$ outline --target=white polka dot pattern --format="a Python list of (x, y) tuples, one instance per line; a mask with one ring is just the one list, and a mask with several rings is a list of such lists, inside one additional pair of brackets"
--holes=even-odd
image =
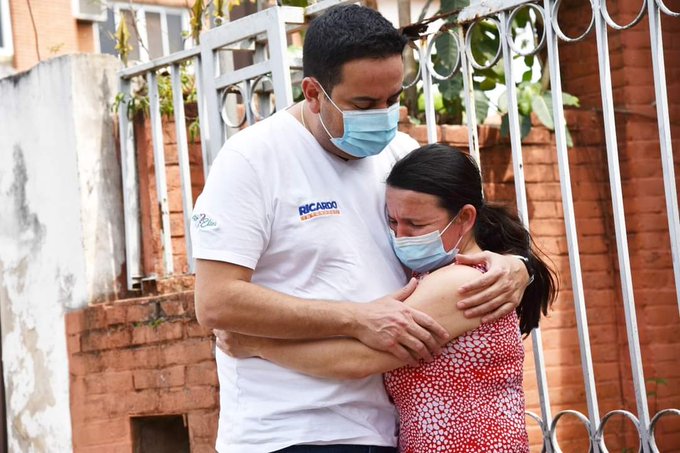
[(493, 323), (486, 324), (448, 343), (438, 357), (432, 363), (422, 363), (417, 367), (404, 367), (385, 374), (385, 385), (398, 410), (400, 418), (399, 448), (401, 453), (427, 453), (432, 452), (461, 453), (524, 453), (529, 451), (524, 412), (525, 408), (522, 384), (524, 352), (516, 314), (514, 312)]

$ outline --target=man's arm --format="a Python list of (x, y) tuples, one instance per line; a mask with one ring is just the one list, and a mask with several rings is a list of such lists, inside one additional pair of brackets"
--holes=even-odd
[[(362, 343), (350, 338), (328, 338), (317, 340), (284, 340), (247, 336), (236, 334), (226, 334), (220, 340), (220, 347), (231, 356), (239, 358), (258, 356), (284, 367), (296, 370), (309, 375), (326, 378), (356, 379), (391, 370), (407, 364), (392, 355), (368, 347)], [(461, 312), (454, 307), (459, 296), (456, 291), (450, 290), (479, 275), (479, 271), (467, 266), (458, 266), (454, 265), (443, 268), (425, 277), (413, 294), (404, 303), (429, 314), (446, 328), (452, 339), (479, 326), (480, 318), (472, 319), (465, 318)]]
[(224, 262), (197, 259), (196, 264), (196, 276), (195, 295), (197, 320), (203, 325), (212, 329), (231, 331), (250, 335), (289, 339), (303, 339), (342, 336), (353, 337), (373, 348), (388, 352), (404, 362), (413, 363), (414, 359), (431, 360), (433, 354), (437, 353), (440, 345), (448, 339), (448, 333), (429, 316), (402, 303), (415, 289), (416, 284), (413, 280), (399, 292), (368, 303), (358, 303), (300, 299), (251, 283), (252, 269)]

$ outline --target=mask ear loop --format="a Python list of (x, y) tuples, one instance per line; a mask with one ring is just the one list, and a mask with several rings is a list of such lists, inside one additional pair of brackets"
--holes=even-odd
[[(323, 87), (318, 81), (314, 79), (314, 80), (317, 85), (321, 90), (325, 96), (338, 111), (342, 112), (330, 97), (327, 93)], [(321, 113), (321, 111), (319, 111), (319, 119), (323, 129), (331, 140), (337, 138), (332, 136), (330, 132), (326, 126), (323, 120)]]

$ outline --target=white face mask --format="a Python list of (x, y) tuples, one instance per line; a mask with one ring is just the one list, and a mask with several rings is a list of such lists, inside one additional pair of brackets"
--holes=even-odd
[(425, 273), (451, 263), (459, 252), (459, 245), (463, 236), (460, 237), (453, 249), (447, 252), (444, 247), (441, 237), (447, 229), (451, 226), (458, 216), (457, 214), (441, 232), (437, 230), (423, 235), (397, 238), (394, 232), (390, 229), (393, 250), (404, 266), (418, 273)]

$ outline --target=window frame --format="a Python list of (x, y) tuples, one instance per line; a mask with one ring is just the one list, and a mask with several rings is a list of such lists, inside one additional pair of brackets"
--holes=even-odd
[[(140, 38), (144, 46), (137, 44), (139, 48), (139, 61), (143, 63), (150, 61), (147, 50), (149, 46), (149, 39), (146, 24), (146, 13), (158, 13), (160, 16), (161, 34), (162, 56), (166, 56), (170, 54), (169, 48), (170, 46), (167, 17), (168, 13), (179, 15), (181, 18), (181, 30), (187, 30), (189, 26), (189, 12), (186, 8), (156, 5), (151, 5), (136, 3), (128, 3), (110, 2), (110, 8), (112, 9), (114, 18), (114, 32), (118, 28), (121, 16), (121, 10), (128, 11), (134, 15)], [(190, 48), (193, 44), (193, 38), (189, 37), (183, 41), (183, 49)], [(99, 29), (95, 30), (97, 38), (97, 47), (101, 53), (101, 46), (98, 39), (99, 33)]]
[(12, 35), (12, 27), (10, 15), (9, 0), (0, 0), (0, 11), (3, 13), (0, 15), (1, 25), (2, 40), (3, 44), (0, 48), (0, 62), (6, 59), (8, 59), (14, 56), (14, 51)]

